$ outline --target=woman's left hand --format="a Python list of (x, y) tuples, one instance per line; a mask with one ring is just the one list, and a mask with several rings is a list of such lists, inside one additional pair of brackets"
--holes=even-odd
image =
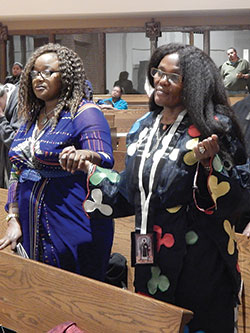
[(59, 161), (62, 168), (67, 171), (73, 173), (77, 170), (86, 171), (86, 161), (91, 161), (92, 163), (93, 157), (93, 152), (89, 150), (77, 150), (74, 146), (71, 146), (64, 148), (60, 154), (59, 155)]
[(219, 152), (219, 148), (218, 137), (216, 134), (212, 134), (211, 136), (205, 139), (198, 143), (198, 145), (194, 148), (194, 152), (196, 157), (198, 161), (200, 161), (202, 165), (206, 167), (209, 166), (209, 162), (211, 158)]

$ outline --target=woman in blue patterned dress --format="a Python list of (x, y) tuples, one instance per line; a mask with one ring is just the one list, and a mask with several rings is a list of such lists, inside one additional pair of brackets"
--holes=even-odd
[[(150, 100), (150, 112), (134, 124), (127, 137), (126, 169), (120, 174), (92, 165), (87, 160), (82, 167), (89, 173), (89, 193), (84, 204), (85, 211), (93, 217), (114, 217), (135, 214), (135, 222), (136, 232), (133, 236), (136, 292), (192, 310), (195, 318), (187, 325), (185, 332), (214, 333), (234, 333), (234, 309), (237, 305), (240, 286), (240, 278), (234, 230), (237, 219), (249, 206), (250, 177), (242, 135), (228, 102), (220, 74), (210, 57), (200, 50), (192, 46), (177, 44), (169, 44), (157, 48), (149, 62), (148, 75), (149, 81), (154, 90)], [(62, 167), (68, 167), (68, 163), (75, 153), (69, 148), (65, 148), (61, 154)], [(145, 239), (150, 243), (147, 258), (141, 258), (139, 251), (141, 242)]]
[(13, 166), (11, 176), (6, 209), (9, 213), (7, 217), (8, 227), (6, 234), (0, 241), (0, 250), (10, 244), (13, 251), (19, 239), (22, 238), (22, 243), (29, 257), (36, 260), (96, 279), (104, 280), (106, 268), (110, 253), (113, 237), (113, 228), (112, 221), (90, 219), (83, 209), (82, 204), (86, 194), (86, 176), (81, 170), (73, 174), (62, 169), (59, 162), (59, 154), (66, 147), (70, 146), (76, 149), (82, 149), (81, 160), (77, 155), (72, 163), (78, 163), (80, 167), (84, 160), (89, 160), (105, 168), (111, 168), (113, 164), (112, 147), (109, 126), (99, 108), (87, 99), (89, 95), (85, 72), (80, 58), (74, 51), (58, 44), (48, 44), (36, 50), (26, 64), (20, 83), (19, 104), (19, 112), (24, 121), (17, 134), (10, 150), (10, 158)]

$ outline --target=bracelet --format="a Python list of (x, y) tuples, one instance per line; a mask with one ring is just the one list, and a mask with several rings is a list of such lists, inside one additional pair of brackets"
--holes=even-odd
[(19, 218), (19, 214), (13, 213), (11, 213), (6, 216), (6, 220), (7, 222), (12, 218)]

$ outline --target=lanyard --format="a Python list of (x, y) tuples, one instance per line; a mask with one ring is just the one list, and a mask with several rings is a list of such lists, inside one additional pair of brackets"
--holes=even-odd
[(153, 137), (158, 129), (162, 115), (163, 114), (159, 114), (156, 119), (145, 146), (145, 148), (142, 154), (141, 161), (139, 167), (138, 175), (139, 181), (139, 187), (141, 202), (141, 225), (140, 234), (147, 234), (147, 224), (150, 199), (152, 195), (152, 191), (154, 183), (157, 167), (161, 159), (168, 147), (177, 129), (184, 117), (187, 111), (183, 110), (178, 116), (167, 134), (163, 137), (162, 142), (162, 148), (156, 151), (154, 155), (153, 162), (150, 173), (149, 182), (149, 191), (147, 197), (143, 185), (143, 170), (147, 156), (148, 156), (152, 140)]

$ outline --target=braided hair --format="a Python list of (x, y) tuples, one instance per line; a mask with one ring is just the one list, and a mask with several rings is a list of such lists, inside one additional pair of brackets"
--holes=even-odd
[(58, 102), (54, 110), (54, 115), (51, 119), (51, 123), (52, 127), (55, 127), (58, 121), (60, 113), (63, 109), (68, 109), (73, 118), (82, 99), (90, 95), (89, 86), (86, 82), (87, 79), (81, 58), (72, 50), (59, 44), (50, 43), (36, 49), (28, 61), (21, 75), (19, 91), (19, 115), (30, 124), (37, 119), (38, 116), (45, 103), (36, 97), (33, 91), (32, 84), (32, 80), (30, 73), (33, 69), (36, 59), (43, 54), (52, 52), (56, 54), (59, 62), (59, 70), (61, 74), (62, 87)]
[[(171, 43), (166, 45), (161, 46), (155, 50), (150, 60), (147, 73), (148, 79), (152, 87), (154, 87), (154, 80), (150, 74), (151, 67), (157, 68), (162, 59), (167, 55), (175, 53), (179, 54), (179, 64), (182, 77), (182, 103), (186, 109), (193, 123), (200, 132), (203, 139), (213, 134), (217, 134), (221, 138), (226, 135), (227, 129), (223, 123), (216, 120), (216, 114), (225, 115), (231, 119), (235, 133), (244, 147), (244, 139), (234, 113), (229, 104), (221, 76), (219, 71), (212, 59), (205, 53), (201, 50), (193, 46), (175, 43)], [(150, 99), (149, 104), (150, 110), (158, 113), (164, 108), (156, 105), (153, 92)], [(226, 151), (228, 147), (223, 147), (223, 141), (220, 149)]]

